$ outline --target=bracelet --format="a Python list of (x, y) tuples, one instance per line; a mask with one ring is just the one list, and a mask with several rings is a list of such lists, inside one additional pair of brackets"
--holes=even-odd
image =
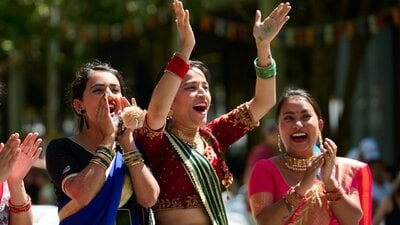
[(123, 158), (125, 163), (128, 167), (130, 166), (134, 166), (144, 162), (144, 160), (141, 153), (139, 151), (135, 150), (131, 151), (130, 151), (123, 154)]
[(110, 149), (105, 146), (99, 146), (96, 150), (96, 152), (91, 159), (90, 162), (95, 164), (106, 170), (108, 170), (107, 169), (111, 163), (112, 160), (115, 155), (115, 153)]
[(256, 74), (259, 78), (266, 79), (276, 76), (277, 72), (276, 71), (276, 64), (274, 59), (272, 59), (271, 63), (269, 66), (265, 67), (260, 67), (258, 63), (258, 59), (256, 58), (254, 61), (254, 65), (256, 72)]
[(111, 159), (115, 156), (115, 152), (108, 148), (108, 147), (100, 145), (97, 149), (96, 147), (96, 154), (98, 153), (102, 154)]
[(308, 199), (304, 196), (300, 194), (295, 191), (295, 187), (290, 187), (289, 189), (283, 198), (286, 205), (287, 205), (289, 211), (289, 207), (292, 211), (292, 209), (297, 207), (307, 200)]
[(181, 58), (176, 52), (171, 58), (168, 63), (165, 69), (165, 70), (177, 75), (178, 76), (183, 79), (189, 70), (190, 66), (190, 64), (182, 58)]
[(29, 195), (27, 195), (27, 201), (21, 205), (15, 205), (10, 202), (12, 201), (9, 201), (9, 208), (10, 212), (15, 213), (20, 213), (29, 211), (31, 208), (31, 199)]
[(108, 164), (100, 159), (98, 158), (92, 158), (90, 161), (90, 162), (95, 164), (99, 166), (105, 170), (107, 170), (107, 169), (109, 165), (110, 164)]
[(287, 208), (289, 213), (291, 213), (292, 212), (294, 207), (288, 200), (286, 196), (287, 195), (283, 196), (283, 200)]
[(327, 197), (328, 202), (335, 202), (339, 200), (343, 197), (343, 191), (340, 187), (336, 187), (331, 191), (329, 191), (323, 190), (323, 192)]
[(141, 159), (134, 161), (130, 162), (126, 162), (126, 164), (128, 167), (137, 165), (141, 163), (144, 163), (144, 160), (142, 159)]

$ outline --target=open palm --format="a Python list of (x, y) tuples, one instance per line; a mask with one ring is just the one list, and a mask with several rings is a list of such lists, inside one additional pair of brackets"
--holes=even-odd
[(288, 14), (291, 8), (290, 3), (281, 3), (274, 9), (268, 17), (261, 21), (261, 13), (258, 9), (256, 12), (255, 21), (253, 28), (253, 35), (257, 42), (269, 44), (279, 32), (283, 25), (287, 22), (289, 18)]
[(40, 155), (42, 148), (38, 146), (42, 143), (42, 139), (38, 138), (38, 133), (29, 133), (19, 147), (20, 151), (20, 153), (18, 156), (9, 178), (8, 177), (8, 181), (12, 182), (17, 181), (21, 181), (26, 175), (29, 171), (35, 161)]
[(4, 181), (8, 178), (11, 173), (13, 167), (17, 160), (18, 156), (20, 152), (20, 149), (18, 148), (20, 144), (19, 134), (17, 133), (13, 133), (15, 134), (11, 134), (9, 138), (5, 144), (3, 143), (0, 144), (0, 163), (1, 161), (0, 168), (0, 183)]

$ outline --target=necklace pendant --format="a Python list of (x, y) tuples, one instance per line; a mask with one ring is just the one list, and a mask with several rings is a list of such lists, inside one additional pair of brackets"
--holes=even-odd
[(316, 153), (312, 153), (314, 154), (310, 157), (305, 159), (300, 159), (292, 157), (286, 154), (284, 156), (284, 163), (287, 168), (293, 171), (299, 171), (303, 172), (306, 171), (309, 164), (310, 163), (317, 157)]

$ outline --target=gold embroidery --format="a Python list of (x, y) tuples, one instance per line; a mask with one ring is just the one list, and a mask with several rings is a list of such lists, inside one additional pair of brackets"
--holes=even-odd
[(201, 205), (200, 200), (200, 198), (196, 195), (194, 196), (187, 196), (188, 200), (187, 198), (186, 203), (187, 208), (193, 208), (197, 207)]
[(159, 210), (173, 208), (177, 208), (181, 209), (188, 208), (197, 208), (202, 207), (202, 205), (200, 199), (198, 195), (194, 195), (192, 196), (188, 196), (187, 195), (186, 200), (178, 198), (170, 199), (159, 199), (156, 205), (154, 206), (155, 210)]
[(144, 136), (149, 138), (152, 139), (157, 136), (162, 132), (165, 130), (163, 129), (161, 129), (158, 131), (153, 130), (149, 127), (148, 127), (147, 123), (144, 123), (143, 127), (139, 130), (143, 133)]
[(156, 205), (156, 208), (162, 209), (167, 208), (184, 208), (181, 203), (180, 203), (178, 198), (174, 198), (176, 199), (169, 199), (159, 200)]
[[(243, 129), (247, 132), (251, 131), (258, 123), (254, 121), (252, 117), (248, 107), (246, 103), (245, 103), (234, 109), (234, 118), (232, 118), (229, 122), (233, 124), (233, 126), (243, 125), (244, 126)], [(224, 118), (222, 119), (226, 119), (228, 118)]]

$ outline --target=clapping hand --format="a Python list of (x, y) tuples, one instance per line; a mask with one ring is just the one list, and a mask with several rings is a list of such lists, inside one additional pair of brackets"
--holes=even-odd
[[(9, 183), (22, 181), (23, 179), (29, 171), (33, 164), (39, 157), (43, 147), (39, 147), (42, 142), (42, 138), (38, 138), (39, 134), (35, 132), (36, 133), (29, 133), (25, 138), (19, 146), (20, 140), (16, 142), (13, 141), (12, 147), (16, 149), (19, 153), (14, 165), (10, 167), (12, 170), (8, 179)], [(18, 145), (15, 144), (18, 143)]]
[(321, 167), (321, 176), (322, 180), (325, 184), (329, 182), (331, 182), (332, 174), (334, 167), (336, 159), (337, 146), (336, 145), (331, 139), (327, 138), (326, 137), (323, 145), (321, 149), (323, 157), (324, 157), (324, 163)]
[(11, 134), (9, 138), (5, 144), (4, 143), (0, 143), (0, 183), (6, 180), (9, 176), (19, 155), (20, 151), (19, 147), (20, 143), (19, 134), (17, 133), (13, 133), (15, 134)]

